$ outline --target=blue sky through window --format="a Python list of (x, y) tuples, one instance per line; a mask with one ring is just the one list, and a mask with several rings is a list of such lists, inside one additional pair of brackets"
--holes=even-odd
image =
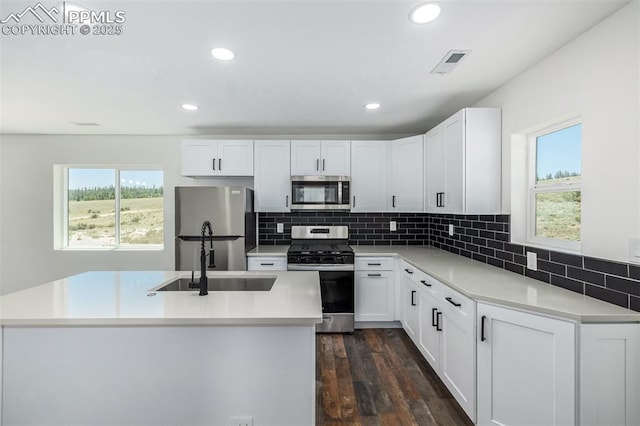
[(555, 175), (557, 171), (581, 174), (581, 147), (582, 127), (581, 123), (568, 127), (536, 138), (536, 170), (538, 178), (543, 179), (549, 174)]
[[(107, 187), (115, 185), (115, 173), (114, 169), (80, 168), (69, 168), (69, 189), (91, 188), (98, 187)], [(121, 186), (134, 186), (159, 187), (163, 186), (163, 171), (156, 171), (145, 170), (143, 171), (121, 171)]]

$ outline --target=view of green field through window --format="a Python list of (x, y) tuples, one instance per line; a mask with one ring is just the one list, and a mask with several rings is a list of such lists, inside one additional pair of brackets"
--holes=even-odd
[[(161, 246), (164, 240), (163, 211), (163, 172), (156, 170), (121, 170), (90, 168), (68, 168), (68, 176), (67, 247), (84, 247), (88, 248), (105, 247), (150, 245)], [(116, 212), (116, 197), (119, 193), (119, 208)], [(115, 234), (119, 228), (119, 235)], [(119, 180), (115, 177), (119, 174)]]
[(535, 235), (540, 237), (575, 241), (580, 241), (581, 213), (581, 190), (575, 186), (580, 184), (581, 176), (581, 145), (582, 127), (580, 123), (566, 128), (540, 136), (536, 137), (536, 172), (535, 211), (536, 220), (535, 227)]

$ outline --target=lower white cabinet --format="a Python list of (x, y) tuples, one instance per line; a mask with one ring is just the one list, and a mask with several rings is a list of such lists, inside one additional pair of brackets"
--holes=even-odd
[(247, 270), (251, 271), (260, 270), (287, 270), (287, 261), (286, 257), (278, 256), (253, 256), (247, 258)]
[(485, 304), (477, 303), (478, 340), (477, 350), (477, 425), (576, 425), (576, 323)]
[(640, 324), (581, 324), (580, 329), (580, 425), (588, 426), (597, 425), (640, 425)]
[(406, 271), (402, 276), (401, 283), (402, 289), (401, 293), (402, 297), (401, 303), (403, 308), (403, 317), (402, 324), (405, 331), (417, 346), (419, 341), (420, 325), (419, 288), (407, 275)]
[(394, 259), (391, 257), (357, 257), (355, 260), (355, 321), (363, 322), (384, 321), (392, 321), (394, 318), (394, 292), (395, 288)]

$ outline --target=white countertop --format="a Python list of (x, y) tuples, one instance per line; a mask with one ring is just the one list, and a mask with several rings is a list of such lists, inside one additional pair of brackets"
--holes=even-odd
[[(355, 256), (398, 256), (452, 288), (477, 301), (483, 301), (588, 323), (609, 322), (640, 322), (640, 313), (606, 302), (508, 271), (428, 246), (368, 246), (352, 245)], [(285, 256), (288, 246), (260, 246), (250, 252), (248, 256)]]
[(565, 318), (587, 323), (610, 322), (640, 322), (640, 313), (606, 302), (489, 265), (431, 247), (415, 246), (352, 246), (356, 256), (398, 256), (452, 288), (473, 299)]
[(102, 326), (142, 325), (312, 325), (322, 321), (321, 299), (318, 274), (313, 272), (269, 271), (239, 272), (208, 272), (208, 277), (246, 275), (277, 276), (271, 291), (210, 291), (207, 296), (199, 296), (197, 291), (160, 291), (149, 297), (150, 291), (179, 277), (190, 277), (190, 272), (162, 271), (93, 271), (73, 276), (2, 296), (0, 300), (0, 325), (27, 326), (91, 325)]

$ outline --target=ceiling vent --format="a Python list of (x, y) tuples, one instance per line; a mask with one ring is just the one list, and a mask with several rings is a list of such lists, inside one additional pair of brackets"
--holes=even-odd
[(446, 74), (450, 73), (453, 69), (471, 53), (471, 50), (450, 50), (438, 64), (431, 72), (433, 74)]

